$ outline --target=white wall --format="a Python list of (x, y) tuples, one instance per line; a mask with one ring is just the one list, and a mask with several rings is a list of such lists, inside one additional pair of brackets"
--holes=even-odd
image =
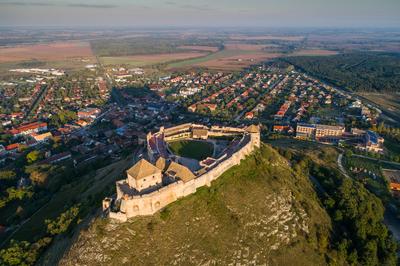
[(121, 203), (120, 212), (116, 213), (110, 212), (109, 217), (122, 221), (126, 221), (127, 218), (142, 215), (151, 215), (158, 211), (162, 208), (182, 197), (187, 196), (196, 192), (197, 188), (204, 186), (210, 186), (212, 181), (216, 179), (220, 176), (227, 170), (233, 166), (240, 164), (240, 161), (253, 151), (257, 147), (259, 146), (259, 134), (251, 134), (251, 138), (248, 143), (230, 157), (222, 161), (214, 168), (202, 175), (185, 183), (182, 181), (178, 181), (151, 193), (138, 196), (132, 196), (124, 199), (121, 191), (117, 191), (118, 199), (121, 199)]

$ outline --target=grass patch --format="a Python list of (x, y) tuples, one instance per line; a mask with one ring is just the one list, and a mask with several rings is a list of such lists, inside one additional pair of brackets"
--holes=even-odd
[(179, 140), (181, 141), (175, 141), (168, 144), (170, 148), (173, 153), (179, 156), (190, 158), (198, 160), (202, 160), (213, 155), (213, 144), (210, 143), (205, 141), (183, 140)]

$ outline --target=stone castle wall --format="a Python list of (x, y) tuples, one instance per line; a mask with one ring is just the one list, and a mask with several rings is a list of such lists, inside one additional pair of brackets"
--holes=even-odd
[[(260, 137), (259, 133), (253, 133), (246, 136), (250, 139), (243, 146), (229, 157), (221, 160), (216, 166), (205, 173), (187, 182), (179, 181), (173, 183), (148, 194), (133, 196), (126, 196), (121, 199), (120, 212), (109, 212), (109, 217), (114, 218), (121, 221), (125, 221), (129, 218), (136, 216), (147, 215), (151, 215), (178, 199), (189, 195), (195, 193), (197, 189), (203, 186), (211, 186), (211, 182), (221, 176), (225, 171), (234, 166), (240, 164), (240, 161), (252, 152), (256, 148), (260, 146)], [(117, 191), (117, 195), (123, 195), (122, 191)]]

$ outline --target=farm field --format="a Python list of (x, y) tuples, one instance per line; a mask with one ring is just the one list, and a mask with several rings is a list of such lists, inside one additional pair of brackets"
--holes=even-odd
[(300, 49), (302, 50), (298, 50), (290, 54), (290, 56), (323, 56), (336, 55), (339, 53), (336, 51), (320, 49)]
[(274, 58), (278, 57), (282, 54), (276, 53), (266, 53), (258, 52), (260, 53), (255, 53), (249, 52), (251, 53), (238, 53), (237, 55), (225, 57), (217, 59), (209, 60), (209, 61), (196, 64), (196, 66), (203, 67), (220, 70), (239, 70), (243, 68), (248, 67), (251, 65), (255, 64)]
[(86, 64), (92, 64), (96, 63), (95, 57), (88, 59), (87, 57), (85, 60), (78, 58), (71, 58), (63, 60), (51, 61), (43, 61), (35, 60), (15, 62), (10, 62), (0, 63), (0, 75), (1, 77), (9, 75), (12, 72), (9, 72), (10, 69), (21, 68), (49, 68), (62, 69), (68, 71), (80, 71), (85, 68)]
[(210, 46), (192, 45), (182, 45), (177, 47), (178, 49), (187, 50), (203, 51), (210, 52), (214, 52), (218, 51), (219, 48), (218, 47)]
[(235, 43), (231, 42), (233, 43), (228, 43), (224, 45), (224, 48), (228, 50), (240, 50), (257, 51), (261, 51), (267, 49), (267, 48), (276, 47), (275, 45), (257, 44), (249, 44), (238, 42), (240, 43)]
[(294, 36), (290, 35), (261, 35), (253, 36), (238, 34), (234, 34), (236, 35), (231, 35), (230, 38), (232, 40), (273, 40), (292, 41), (300, 41), (304, 39), (304, 36), (299, 35)]
[(189, 59), (197, 58), (206, 56), (209, 53), (201, 52), (182, 52), (180, 53), (172, 53), (156, 54), (140, 55), (124, 56), (102, 57), (100, 59), (104, 65), (124, 64), (132, 66), (148, 66), (158, 64), (165, 63), (173, 61)]
[(218, 70), (238, 70), (260, 62), (266, 60), (280, 56), (280, 53), (271, 53), (254, 50), (244, 50), (224, 49), (224, 50), (213, 53), (203, 57), (175, 62), (168, 65), (167, 68), (170, 69), (190, 67), (201, 67), (213, 69)]
[(194, 159), (199, 160), (199, 161), (204, 159), (213, 155), (213, 144), (210, 143), (205, 141), (183, 140), (179, 141), (175, 141), (168, 144), (172, 152), (177, 155)]
[(46, 44), (25, 45), (21, 46), (0, 48), (0, 63), (20, 62), (25, 61), (30, 61), (34, 60), (47, 62), (50, 61), (59, 61), (66, 60), (74, 58), (87, 59), (93, 58), (93, 54), (89, 42), (77, 42), (58, 42)]

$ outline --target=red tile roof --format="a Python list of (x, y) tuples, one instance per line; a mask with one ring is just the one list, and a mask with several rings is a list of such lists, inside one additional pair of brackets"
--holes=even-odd
[(8, 151), (18, 149), (20, 145), (19, 143), (13, 143), (15, 144), (11, 144), (5, 147), (6, 150)]

